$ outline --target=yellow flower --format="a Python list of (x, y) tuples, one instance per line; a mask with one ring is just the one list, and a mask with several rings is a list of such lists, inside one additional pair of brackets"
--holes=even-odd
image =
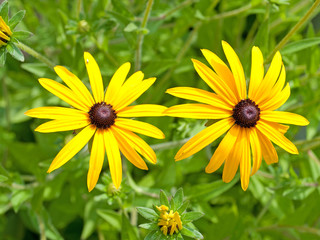
[(170, 236), (171, 235), (176, 232), (177, 233), (183, 228), (182, 225), (181, 219), (179, 214), (176, 210), (174, 213), (171, 209), (170, 212), (168, 206), (162, 205), (160, 207), (156, 206), (157, 208), (160, 212), (160, 216), (158, 220), (158, 226), (160, 226), (160, 229), (164, 235), (167, 235), (169, 231)]
[(5, 22), (1, 16), (0, 17), (0, 46), (1, 48), (3, 46), (8, 44), (6, 43), (10, 41), (10, 38), (12, 34), (12, 32), (10, 28)]
[[(276, 53), (265, 76), (264, 75), (263, 56), (258, 47), (252, 47), (252, 63), (249, 90), (247, 96), (246, 83), (243, 69), (238, 57), (230, 45), (223, 41), (222, 46), (231, 69), (217, 56), (209, 50), (203, 49), (202, 53), (214, 71), (198, 60), (192, 60), (196, 71), (215, 93), (188, 87), (178, 87), (166, 90), (173, 96), (200, 102), (205, 104), (185, 104), (174, 106), (168, 109), (164, 113), (170, 116), (204, 119), (221, 119), (194, 136), (179, 150), (175, 157), (176, 161), (184, 159), (199, 151), (225, 133), (226, 134), (216, 150), (206, 168), (206, 173), (211, 173), (217, 170), (224, 162), (223, 177), (223, 182), (231, 182), (240, 164), (241, 185), (244, 191), (248, 187), (249, 179), (260, 167), (262, 156), (267, 164), (278, 162), (278, 157), (272, 142), (292, 154), (298, 154), (298, 150), (293, 143), (284, 136), (289, 127), (282, 124), (291, 124), (304, 126), (309, 124), (308, 120), (297, 114), (286, 112), (274, 111), (286, 102), (290, 94), (290, 87), (288, 82), (285, 86), (285, 70), (280, 53)], [(251, 154), (252, 156), (252, 170), (251, 167)]]
[(120, 152), (133, 164), (137, 167), (141, 169), (147, 170), (148, 168), (146, 164), (138, 153), (139, 153), (152, 163), (156, 163), (156, 156), (154, 152), (148, 144), (133, 132), (160, 139), (165, 137), (162, 131), (150, 124), (130, 119), (130, 117), (161, 116), (166, 107), (152, 104), (144, 104), (132, 106), (128, 106), (140, 96), (155, 82), (155, 78), (151, 78), (143, 80), (144, 74), (140, 71), (133, 74), (125, 81), (130, 68), (130, 63), (123, 64), (114, 74), (105, 93), (100, 70), (94, 58), (89, 53), (85, 52), (84, 58), (90, 81), (93, 97), (83, 83), (77, 77), (62, 66), (56, 66), (55, 71), (68, 87), (49, 79), (39, 79), (40, 84), (46, 89), (64, 101), (68, 103), (75, 108), (55, 107), (41, 107), (27, 111), (25, 114), (31, 117), (50, 119), (54, 119), (39, 126), (34, 131), (46, 133), (51, 132), (66, 131), (84, 128), (75, 137), (62, 148), (49, 167), (48, 173), (60, 167), (68, 161), (85, 146), (92, 137), (93, 137), (89, 168), (87, 179), (87, 185), (89, 192), (94, 188), (98, 180), (103, 164), (106, 150), (112, 179), (115, 186), (118, 189), (121, 183), (122, 177), (122, 168)]

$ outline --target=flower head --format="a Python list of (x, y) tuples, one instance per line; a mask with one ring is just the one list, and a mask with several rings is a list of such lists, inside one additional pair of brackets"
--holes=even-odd
[(152, 163), (156, 163), (156, 156), (154, 152), (146, 142), (139, 137), (134, 132), (160, 139), (164, 138), (162, 131), (150, 124), (128, 118), (134, 117), (155, 116), (161, 116), (166, 107), (152, 104), (145, 104), (128, 106), (133, 102), (141, 95), (155, 82), (155, 78), (151, 78), (143, 80), (144, 74), (140, 71), (136, 72), (126, 80), (130, 67), (130, 63), (123, 64), (114, 74), (105, 93), (100, 70), (95, 60), (90, 53), (84, 52), (84, 58), (88, 73), (93, 96), (77, 76), (73, 74), (64, 67), (60, 66), (55, 66), (55, 71), (67, 86), (61, 84), (53, 80), (43, 78), (39, 80), (40, 84), (46, 89), (64, 101), (68, 103), (75, 108), (55, 107), (42, 107), (29, 110), (25, 114), (31, 117), (49, 119), (53, 119), (37, 127), (35, 131), (46, 133), (82, 129), (75, 137), (62, 148), (49, 167), (48, 173), (49, 173), (60, 167), (68, 161), (86, 145), (91, 138), (93, 138), (87, 182), (88, 190), (91, 191), (95, 186), (97, 182), (104, 162), (105, 152), (107, 153), (109, 166), (114, 185), (118, 189), (120, 185), (122, 177), (122, 168), (120, 152), (133, 164), (137, 167), (145, 170), (149, 169), (139, 153)]
[(171, 234), (169, 235), (173, 235), (173, 233), (178, 233), (182, 228), (182, 224), (180, 216), (178, 212), (177, 211), (173, 212), (173, 210), (170, 210), (170, 212), (168, 206), (162, 205), (160, 207), (156, 206), (156, 207), (160, 212), (160, 216), (158, 220), (158, 225), (160, 226), (160, 230), (162, 231), (164, 235)]
[(201, 104), (185, 104), (174, 106), (166, 110), (165, 114), (171, 116), (204, 119), (222, 119), (203, 130), (188, 141), (178, 152), (174, 158), (178, 161), (184, 159), (199, 151), (225, 133), (226, 134), (216, 150), (206, 168), (206, 173), (211, 173), (217, 170), (224, 162), (223, 177), (223, 182), (231, 182), (240, 164), (241, 185), (244, 190), (248, 189), (249, 179), (260, 167), (262, 156), (267, 164), (278, 162), (278, 156), (271, 141), (291, 154), (298, 154), (298, 150), (293, 143), (284, 136), (289, 127), (283, 124), (291, 124), (304, 126), (309, 124), (308, 120), (297, 114), (275, 110), (285, 103), (290, 95), (290, 85), (285, 83), (286, 75), (280, 52), (276, 53), (265, 76), (264, 75), (263, 56), (258, 47), (252, 47), (252, 63), (249, 90), (247, 95), (245, 78), (243, 68), (238, 57), (230, 45), (223, 41), (222, 46), (231, 69), (216, 55), (209, 50), (203, 49), (202, 52), (214, 71), (198, 60), (192, 59), (196, 71), (215, 93), (188, 87), (179, 87), (166, 90), (171, 95), (182, 98), (201, 102)]

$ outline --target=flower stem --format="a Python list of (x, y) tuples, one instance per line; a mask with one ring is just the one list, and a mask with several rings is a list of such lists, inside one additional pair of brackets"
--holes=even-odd
[(145, 33), (143, 31), (144, 28), (146, 28), (147, 23), (151, 10), (153, 4), (153, 0), (148, 0), (147, 6), (144, 15), (143, 20), (141, 24), (140, 31), (138, 34), (137, 41), (137, 46), (135, 58), (135, 71), (137, 71), (139, 70), (141, 66), (141, 62), (142, 46), (144, 38)]
[(316, 0), (309, 10), (308, 11), (304, 16), (287, 34), (278, 44), (274, 49), (271, 54), (267, 57), (266, 62), (270, 62), (275, 53), (278, 51), (287, 43), (294, 33), (298, 31), (303, 25), (312, 15), (312, 14), (317, 8), (320, 3), (320, 0)]
[(17, 46), (18, 47), (25, 52), (36, 58), (47, 65), (48, 67), (53, 69), (56, 65), (57, 64), (55, 64), (45, 57), (30, 47), (20, 42), (16, 44)]
[(151, 148), (154, 150), (161, 150), (172, 149), (180, 146), (185, 143), (189, 140), (190, 140), (190, 138), (186, 138), (181, 140), (176, 141), (172, 141), (158, 144), (151, 145)]

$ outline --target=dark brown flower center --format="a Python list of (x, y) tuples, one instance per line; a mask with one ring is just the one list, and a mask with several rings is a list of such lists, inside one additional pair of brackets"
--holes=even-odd
[(260, 119), (260, 110), (258, 106), (255, 102), (249, 99), (244, 99), (246, 100), (242, 100), (234, 107), (233, 112), (233, 118), (235, 119), (235, 123), (240, 126), (243, 127), (247, 128), (254, 127), (259, 119)]
[(95, 125), (97, 128), (101, 128), (105, 129), (110, 127), (110, 126), (114, 124), (116, 117), (117, 117), (115, 112), (110, 104), (106, 104), (105, 102), (100, 102), (102, 103), (97, 103), (92, 106), (89, 112), (89, 117), (91, 121), (91, 123)]

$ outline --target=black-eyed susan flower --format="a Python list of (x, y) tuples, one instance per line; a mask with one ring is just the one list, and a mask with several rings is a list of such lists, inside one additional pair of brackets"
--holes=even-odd
[(278, 162), (278, 155), (271, 141), (291, 154), (298, 154), (298, 150), (293, 143), (284, 136), (289, 127), (282, 124), (291, 124), (303, 126), (309, 124), (308, 120), (297, 114), (275, 110), (285, 103), (289, 97), (290, 93), (289, 83), (285, 84), (286, 75), (280, 52), (276, 53), (265, 76), (264, 75), (263, 56), (258, 47), (252, 47), (252, 63), (249, 90), (247, 95), (245, 76), (243, 69), (238, 57), (230, 45), (223, 41), (222, 43), (223, 49), (230, 66), (231, 71), (221, 59), (209, 50), (202, 50), (203, 55), (214, 70), (197, 60), (192, 59), (195, 68), (199, 75), (215, 93), (188, 87), (178, 87), (167, 90), (170, 95), (200, 102), (202, 104), (184, 104), (171, 107), (165, 111), (165, 114), (171, 116), (204, 119), (221, 119), (194, 136), (179, 150), (175, 157), (176, 161), (184, 159), (199, 151), (225, 133), (226, 134), (211, 158), (205, 172), (211, 173), (217, 170), (224, 163), (223, 174), (222, 178), (224, 182), (231, 182), (240, 164), (241, 185), (244, 191), (248, 188), (249, 179), (260, 167), (262, 156), (267, 164)]
[(95, 186), (97, 182), (104, 162), (105, 152), (107, 153), (108, 161), (111, 175), (114, 185), (118, 189), (122, 179), (122, 166), (120, 152), (134, 165), (141, 169), (147, 170), (148, 168), (146, 164), (139, 154), (143, 156), (152, 163), (156, 163), (156, 155), (149, 145), (142, 139), (133, 132), (160, 139), (164, 138), (162, 131), (150, 124), (131, 119), (133, 117), (156, 116), (161, 116), (166, 107), (152, 104), (145, 104), (128, 106), (140, 96), (155, 82), (156, 78), (151, 78), (143, 80), (144, 74), (140, 71), (134, 73), (126, 80), (127, 75), (130, 69), (130, 63), (123, 64), (114, 74), (105, 93), (101, 74), (98, 65), (93, 57), (85, 51), (84, 58), (88, 73), (93, 96), (78, 77), (73, 74), (64, 67), (60, 66), (55, 66), (55, 71), (67, 86), (61, 84), (53, 80), (43, 78), (39, 80), (40, 84), (46, 89), (58, 97), (72, 106), (74, 108), (56, 107), (42, 107), (29, 110), (25, 114), (31, 117), (47, 119), (53, 119), (39, 126), (34, 130), (43, 133), (65, 131), (82, 129), (72, 140), (65, 145), (54, 159), (49, 168), (48, 173), (49, 173), (60, 167), (68, 161), (86, 145), (91, 138), (93, 138), (87, 182), (88, 191), (91, 191)]
[(160, 191), (160, 206), (153, 206), (153, 209), (142, 207), (137, 208), (138, 212), (145, 218), (152, 222), (139, 225), (142, 228), (144, 228), (152, 231), (147, 235), (145, 239), (183, 239), (183, 235), (193, 238), (198, 239), (202, 239), (203, 237), (201, 233), (197, 231), (191, 223), (193, 221), (200, 218), (204, 215), (202, 212), (190, 211), (192, 212), (185, 212), (189, 204), (189, 201), (183, 201), (184, 196), (182, 188), (180, 188), (171, 199), (170, 202), (164, 191)]

